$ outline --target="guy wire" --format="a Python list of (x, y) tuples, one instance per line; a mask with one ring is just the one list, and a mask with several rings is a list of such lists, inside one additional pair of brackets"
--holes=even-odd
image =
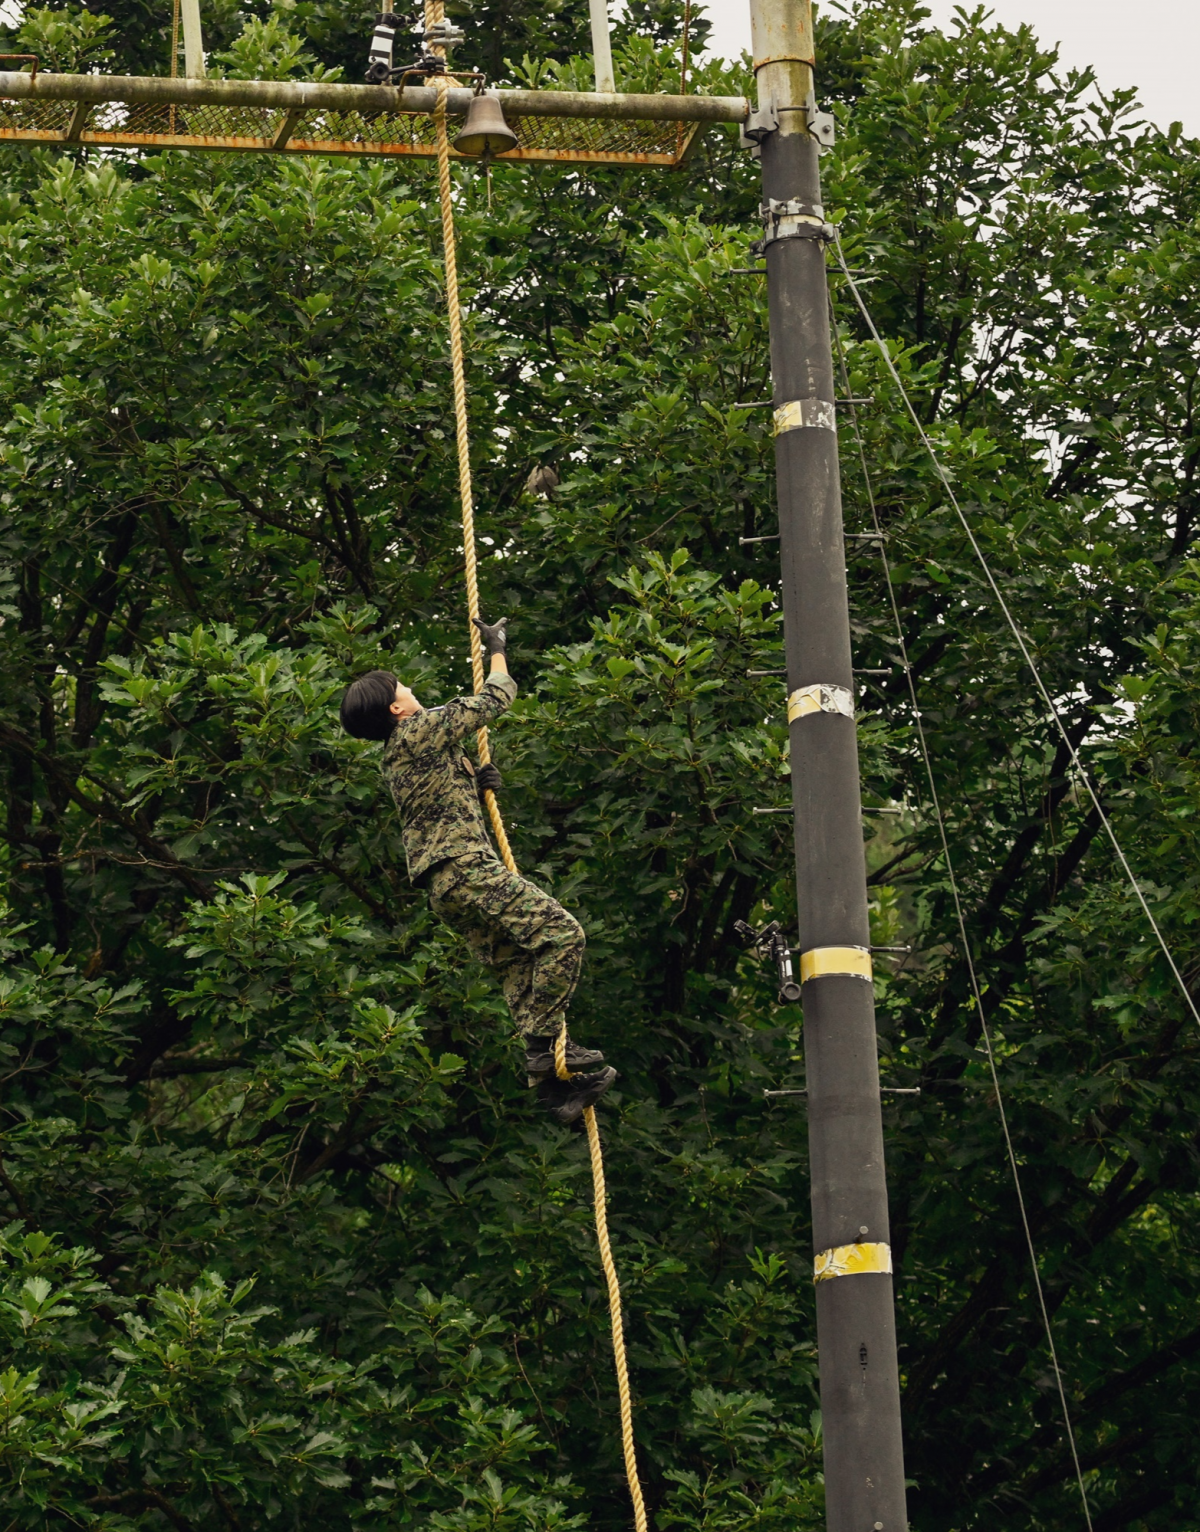
[(1090, 1509), (1059, 1360), (1041, 1279), (1039, 1262), (1026, 1207), (1019, 1167), (1008, 1123), (992, 1040), (966, 927), (966, 923), (917, 696), (894, 585), (847, 368), (841, 338), (831, 304), (831, 324), (844, 391), (850, 415), (874, 532), (879, 536), (878, 546), (920, 749), (952, 897), (961, 944), (979, 1020), (1007, 1156), (1060, 1404), (1063, 1422), (1078, 1485), (1086, 1527), (1092, 1532)]
[(1067, 750), (1139, 904), (1153, 933), (1193, 1019), (1200, 1027), (1200, 1013), (1127, 859), (1076, 747), (1070, 738), (1034, 660), (955, 494), (950, 480), (912, 404), (887, 347), (882, 340), (846, 263), (839, 236), (835, 227), (834, 238), (838, 261), (856, 303), (933, 464), (970, 545), (1022, 654), (1049, 715)]

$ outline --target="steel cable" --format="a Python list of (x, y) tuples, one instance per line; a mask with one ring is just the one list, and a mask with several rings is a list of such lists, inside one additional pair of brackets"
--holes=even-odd
[[(1064, 1383), (1041, 1278), (1040, 1265), (1028, 1215), (1016, 1153), (1009, 1126), (992, 1039), (967, 931), (966, 922), (912, 673), (900, 614), (855, 405), (850, 401), (849, 408), (873, 529), (879, 539), (879, 549), (918, 741), (948, 879), (962, 950), (977, 1011), (1020, 1219), (1059, 1400), (1064, 1427), (1088, 1532), (1093, 1532), (1090, 1508)], [(832, 326), (845, 395), (853, 396), (836, 321)], [(845, 273), (846, 269), (839, 242), (838, 255)], [(871, 324), (872, 331), (882, 351), (883, 345)]]
[[(456, 431), (456, 442), (474, 692), (481, 692), (484, 682), (481, 637), (472, 620), (480, 615), (467, 403), (446, 108), (447, 77), (434, 76), (438, 95), (435, 120), (439, 186)], [(588, 1139), (593, 1181), (594, 1213), (599, 1251), (606, 1282), (620, 1412), (623, 1455), (634, 1514), (636, 1532), (647, 1532), (647, 1520), (637, 1467), (632, 1420), (632, 1400), (624, 1340), (621, 1293), (607, 1225), (607, 1198), (599, 1126), (594, 1108), (588, 1106), (583, 1115)], [(494, 834), (506, 867), (516, 874), (517, 868), (495, 795), (488, 790), (486, 799)], [(555, 1048), (556, 1071), (560, 1079), (571, 1078), (565, 1062), (567, 1029), (564, 1015)], [(427, 27), (444, 19), (444, 0), (432, 0), (426, 7)], [(477, 731), (481, 763), (491, 761), (487, 728)]]

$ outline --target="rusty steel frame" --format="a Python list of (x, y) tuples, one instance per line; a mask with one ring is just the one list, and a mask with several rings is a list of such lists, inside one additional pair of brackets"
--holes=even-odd
[[(431, 157), (436, 153), (432, 120), (437, 94), (433, 86), (375, 86), (314, 83), (0, 72), (0, 142), (67, 143), (89, 146), (330, 155)], [(503, 162), (556, 162), (673, 167), (682, 164), (708, 122), (744, 122), (750, 109), (746, 98), (502, 90), (496, 91), (519, 146), (500, 157)], [(449, 116), (464, 117), (473, 94), (469, 88), (452, 87), (446, 92)]]

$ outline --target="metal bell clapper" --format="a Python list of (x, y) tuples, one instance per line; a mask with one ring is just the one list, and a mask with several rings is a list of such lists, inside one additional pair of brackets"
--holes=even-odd
[(490, 159), (493, 155), (502, 154), (516, 147), (518, 143), (517, 136), (506, 123), (499, 98), (491, 93), (480, 93), (472, 98), (462, 129), (452, 144), (460, 154), (471, 157), (485, 156)]

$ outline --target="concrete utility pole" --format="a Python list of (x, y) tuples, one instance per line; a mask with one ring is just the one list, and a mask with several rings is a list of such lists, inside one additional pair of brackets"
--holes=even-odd
[(611, 46), (608, 0), (589, 0), (590, 18), (593, 48), (595, 90), (599, 93), (614, 93), (616, 88)]
[(811, 0), (750, 0), (758, 107), (745, 130), (761, 147), (785, 639), (815, 1256), (816, 1305), (829, 1532), (902, 1532), (907, 1527), (888, 1219), (835, 412), (818, 151), (818, 140), (832, 138), (832, 122), (815, 111)]
[(184, 40), (185, 60), (185, 75), (189, 78), (204, 78), (206, 74), (199, 0), (181, 0), (181, 16)]

